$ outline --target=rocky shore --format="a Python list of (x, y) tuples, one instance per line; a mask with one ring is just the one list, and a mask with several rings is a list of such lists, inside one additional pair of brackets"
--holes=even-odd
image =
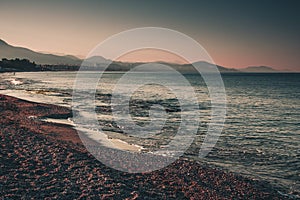
[(163, 169), (151, 173), (133, 174), (117, 171), (104, 165), (87, 152), (76, 132), (71, 126), (38, 120), (43, 117), (66, 118), (71, 116), (71, 112), (68, 108), (51, 105), (29, 102), (0, 94), (0, 170), (0, 199), (128, 199), (245, 199), (285, 199), (276, 190), (266, 183), (252, 180), (235, 174), (204, 166), (197, 162), (181, 159)]

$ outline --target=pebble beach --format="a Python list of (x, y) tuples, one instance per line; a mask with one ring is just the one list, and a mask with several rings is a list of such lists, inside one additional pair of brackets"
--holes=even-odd
[(198, 162), (181, 158), (163, 169), (148, 173), (140, 173), (136, 174), (121, 172), (108, 167), (97, 160), (87, 151), (80, 139), (76, 130), (70, 125), (44, 121), (39, 119), (50, 117), (60, 119), (66, 119), (72, 116), (70, 108), (31, 102), (0, 94), (0, 111), (1, 115), (0, 122), (0, 166), (0, 199), (109, 199), (288, 199), (267, 183), (251, 179), (229, 172), (203, 165)]

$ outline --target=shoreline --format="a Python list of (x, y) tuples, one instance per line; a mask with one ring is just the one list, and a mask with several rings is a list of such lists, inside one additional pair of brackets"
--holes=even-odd
[[(42, 120), (50, 123), (54, 123), (63, 124), (71, 126), (76, 130), (79, 130), (84, 133), (93, 140), (109, 147), (121, 150), (136, 152), (140, 152), (144, 149), (141, 145), (131, 144), (125, 141), (118, 138), (112, 138), (106, 134), (105, 133), (101, 133), (97, 131), (87, 129), (87, 128), (75, 127), (71, 120), (64, 119), (47, 118)], [(6, 95), (21, 99), (27, 101), (38, 103), (42, 103), (53, 104), (59, 106), (63, 106), (68, 108), (71, 109), (70, 105), (63, 104), (63, 100), (58, 104), (54, 104), (55, 101), (50, 98), (48, 94), (48, 96), (46, 96), (42, 93), (36, 93), (28, 92), (21, 90), (0, 90), (0, 94)], [(23, 84), (22, 79), (15, 77), (14, 78), (9, 76), (5, 80), (9, 82), (13, 85), (21, 85)], [(109, 140), (109, 144), (100, 143), (103, 139), (105, 141)]]
[[(282, 195), (269, 184), (261, 181), (252, 180), (234, 173), (226, 172), (210, 167), (206, 167), (195, 161), (180, 159), (163, 169), (149, 173), (133, 174), (117, 171), (102, 164), (87, 152), (76, 131), (68, 125), (44, 122), (34, 118), (54, 116), (64, 118), (71, 116), (71, 111), (65, 107), (31, 102), (0, 94), (0, 126), (1, 151), (0, 161), (1, 169), (0, 176), (1, 196), (5, 198), (43, 198), (47, 197), (76, 198), (91, 197), (133, 199), (149, 197), (156, 198), (206, 199), (210, 198), (217, 199), (243, 199), (247, 198), (256, 199), (289, 199)], [(87, 138), (87, 141), (94, 142)]]
[(119, 150), (125, 150), (135, 152), (142, 152), (140, 151), (144, 148), (143, 147), (138, 145), (132, 144), (127, 143), (127, 142), (120, 139), (107, 137), (109, 136), (104, 133), (100, 133), (99, 131), (95, 131), (84, 128), (76, 128), (76, 126), (71, 120), (67, 119), (63, 119), (47, 118), (43, 118), (42, 121), (50, 123), (62, 124), (71, 126), (74, 129), (78, 131), (79, 130), (84, 133), (91, 139), (97, 142), (98, 140), (101, 145), (102, 136), (103, 137), (104, 137), (112, 144), (106, 146), (108, 147), (115, 148)]

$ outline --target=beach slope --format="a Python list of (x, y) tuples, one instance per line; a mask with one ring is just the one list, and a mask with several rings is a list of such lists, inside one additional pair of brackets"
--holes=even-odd
[(70, 125), (53, 123), (39, 120), (44, 117), (61, 118), (71, 117), (71, 112), (68, 108), (25, 101), (12, 97), (0, 95), (0, 169), (0, 199), (27, 199), (31, 198), (38, 199), (89, 199), (168, 199), (172, 198), (181, 199), (284, 199), (279, 193), (268, 184), (209, 167), (205, 167), (198, 162), (181, 159), (161, 170), (149, 173), (139, 174), (131, 174), (117, 171), (104, 165), (88, 153), (82, 144), (77, 132)]

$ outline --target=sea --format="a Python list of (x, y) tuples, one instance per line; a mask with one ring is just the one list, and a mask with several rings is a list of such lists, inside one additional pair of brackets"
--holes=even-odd
[[(194, 159), (207, 165), (216, 167), (255, 179), (269, 182), (281, 192), (287, 195), (300, 194), (300, 85), (300, 73), (221, 73), (226, 93), (226, 118), (222, 132), (216, 144), (207, 156), (199, 158), (199, 150), (211, 119), (211, 111), (212, 107), (211, 100), (207, 86), (200, 74), (183, 74), (185, 78), (191, 85), (179, 87), (192, 87), (198, 103), (198, 111), (189, 110), (186, 112), (199, 112), (200, 117), (195, 119), (199, 124), (198, 130), (192, 143), (183, 156), (189, 159)], [(129, 144), (133, 144), (142, 147), (142, 152), (149, 152), (154, 151), (171, 141), (180, 125), (181, 113), (180, 103), (175, 94), (169, 89), (159, 84), (155, 84), (155, 80), (159, 81), (163, 77), (149, 73), (142, 73), (137, 75), (147, 80), (154, 80), (154, 84), (147, 84), (138, 88), (131, 94), (128, 106), (131, 119), (136, 125), (144, 126), (150, 123), (149, 109), (154, 105), (160, 106), (166, 113), (166, 119), (162, 128), (148, 137), (129, 136), (115, 120), (112, 111), (111, 99), (114, 93), (114, 89), (124, 75), (124, 72), (104, 72), (97, 84), (95, 96), (95, 109), (100, 129), (110, 137), (119, 139)], [(63, 106), (72, 107), (72, 96), (77, 73), (73, 72), (17, 72), (16, 74), (4, 73), (0, 74), (0, 93), (9, 95), (32, 101), (54, 104)], [(99, 76), (94, 72), (86, 72), (87, 77)], [(113, 96), (122, 98), (123, 93)], [(127, 84), (138, 84), (132, 81)]]

